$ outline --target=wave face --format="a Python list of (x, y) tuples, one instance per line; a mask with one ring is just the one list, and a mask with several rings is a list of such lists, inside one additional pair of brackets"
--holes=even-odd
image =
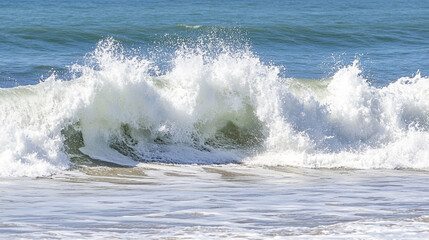
[(0, 176), (35, 176), (55, 174), (74, 165), (85, 164), (99, 160), (120, 165), (134, 166), (141, 162), (159, 162), (185, 164), (214, 164), (237, 163), (264, 165), (282, 165), (323, 168), (400, 168), (429, 169), (429, 78), (419, 75), (401, 78), (385, 87), (373, 87), (362, 77), (358, 61), (339, 70), (330, 79), (312, 80), (283, 78), (279, 67), (264, 63), (247, 47), (232, 47), (219, 41), (190, 47), (185, 45), (178, 47), (165, 70), (149, 57), (127, 51), (117, 42), (110, 38), (99, 43), (95, 51), (87, 56), (85, 64), (76, 64), (70, 68), (71, 80), (64, 80), (54, 74), (37, 85), (0, 89), (0, 121)]

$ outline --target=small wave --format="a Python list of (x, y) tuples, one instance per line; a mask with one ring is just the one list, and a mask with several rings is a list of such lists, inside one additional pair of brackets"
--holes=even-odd
[(201, 25), (192, 25), (181, 24), (177, 25), (178, 27), (188, 29), (198, 29), (202, 27)]

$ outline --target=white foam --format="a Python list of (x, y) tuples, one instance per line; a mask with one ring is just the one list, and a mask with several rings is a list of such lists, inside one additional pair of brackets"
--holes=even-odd
[(60, 134), (63, 127), (77, 120), (76, 111), (80, 108), (89, 104), (90, 101), (85, 82), (81, 84), (70, 82), (63, 82), (55, 79), (55, 76), (52, 76), (45, 81), (35, 86), (25, 86), (12, 89), (0, 89), (0, 112), (3, 112), (0, 116), (0, 161), (0, 176), (19, 176), (23, 175), (30, 176), (49, 175), (57, 172), (60, 170), (68, 168), (69, 164), (68, 158), (63, 151), (63, 145), (64, 137)]
[(76, 123), (84, 141), (81, 151), (93, 158), (125, 165), (136, 165), (135, 160), (202, 164), (240, 162), (262, 165), (284, 165), (332, 168), (342, 167), (353, 168), (408, 168), (429, 169), (429, 97), (429, 78), (417, 74), (413, 78), (406, 77), (381, 88), (371, 86), (361, 74), (358, 62), (339, 70), (331, 79), (315, 82), (296, 79), (284, 79), (279, 76), (280, 71), (278, 67), (263, 63), (250, 50), (205, 43), (199, 47), (180, 46), (172, 58), (170, 68), (161, 73), (155, 63), (144, 57), (128, 53), (111, 38), (99, 43), (97, 49), (89, 56), (85, 65), (73, 65), (72, 70), (76, 77), (69, 81), (63, 81), (54, 75), (37, 85), (0, 90), (0, 136), (0, 175), (49, 175), (70, 167), (69, 155), (64, 152), (64, 141), (68, 136), (63, 136), (62, 130)]
[(306, 97), (301, 92), (299, 100), (303, 107), (301, 114), (304, 119), (300, 119), (296, 122), (300, 129), (304, 129), (312, 141), (316, 143), (313, 149), (308, 148), (301, 152), (284, 149), (277, 151), (267, 151), (258, 156), (249, 158), (247, 162), (251, 164), (287, 165), (309, 167), (336, 168), (340, 167), (353, 168), (410, 168), (425, 169), (429, 168), (428, 156), (429, 152), (429, 135), (428, 131), (429, 115), (429, 78), (423, 77), (418, 73), (413, 78), (405, 77), (382, 88), (371, 87), (361, 75), (357, 60), (353, 64), (338, 71), (333, 77), (323, 94), (309, 90)]

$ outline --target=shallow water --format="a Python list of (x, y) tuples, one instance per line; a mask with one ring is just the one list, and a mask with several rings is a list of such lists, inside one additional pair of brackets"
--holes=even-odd
[(90, 167), (45, 178), (2, 178), (0, 189), (1, 224), (0, 231), (3, 238), (80, 239), (118, 238), (123, 239), (216, 239), (220, 238), (237, 239), (265, 239), (269, 238), (290, 239), (424, 239), (429, 237), (429, 192), (427, 186), (429, 179), (427, 172), (406, 170), (346, 170), (310, 169), (275, 167), (255, 167), (236, 165), (184, 166), (156, 164), (143, 164), (136, 168)]

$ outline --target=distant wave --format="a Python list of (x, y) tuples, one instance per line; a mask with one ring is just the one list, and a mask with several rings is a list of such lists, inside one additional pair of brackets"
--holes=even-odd
[(69, 168), (73, 165), (95, 160), (129, 166), (136, 166), (140, 162), (158, 162), (182, 164), (213, 164), (236, 163), (264, 165), (282, 165), (324, 168), (402, 168), (429, 169), (429, 77), (423, 77), (418, 73), (413, 77), (403, 77), (383, 88), (373, 87), (362, 77), (358, 61), (341, 69), (328, 79), (314, 80), (281, 78), (279, 67), (263, 63), (249, 48), (235, 48), (228, 45), (203, 43), (199, 46), (179, 46), (171, 61), (171, 68), (161, 72), (156, 63), (147, 57), (126, 53), (118, 42), (109, 38), (100, 42), (96, 50), (88, 56), (86, 64), (73, 66), (70, 73), (75, 76), (68, 82), (53, 75), (37, 85), (0, 89), (0, 127), (0, 176), (37, 176), (54, 174)]
[(202, 27), (201, 25), (192, 25), (180, 24), (176, 26), (179, 26), (177, 27), (183, 28), (194, 29), (198, 29)]

